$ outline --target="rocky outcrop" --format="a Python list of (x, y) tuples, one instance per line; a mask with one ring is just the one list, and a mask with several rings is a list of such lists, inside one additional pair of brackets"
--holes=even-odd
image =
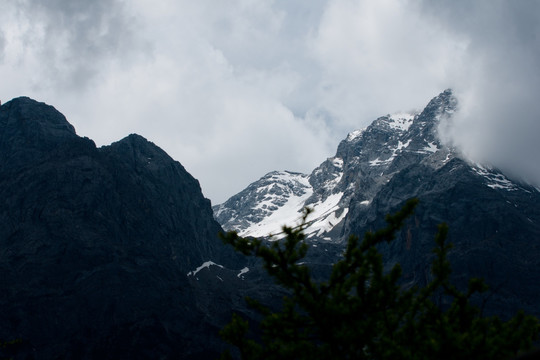
[[(290, 202), (298, 202), (298, 199), (306, 199), (311, 195), (312, 189), (306, 175), (285, 171), (275, 171), (267, 174), (257, 182), (250, 185), (246, 189), (230, 198), (226, 203), (214, 207), (214, 213), (216, 218), (226, 230), (236, 230), (243, 236), (264, 236), (272, 232), (276, 233), (280, 231), (279, 219), (272, 219), (272, 214), (277, 210), (282, 209)], [(286, 214), (285, 218), (296, 218), (300, 216), (299, 207), (291, 207), (291, 213)]]

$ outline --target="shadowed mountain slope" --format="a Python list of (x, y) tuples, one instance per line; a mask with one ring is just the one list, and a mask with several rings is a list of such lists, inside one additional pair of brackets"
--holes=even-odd
[[(210, 201), (203, 197), (199, 184), (182, 166), (154, 144), (137, 135), (131, 135), (109, 146), (97, 148), (91, 140), (79, 137), (63, 115), (50, 106), (22, 97), (3, 104), (0, 109), (0, 231), (0, 339), (23, 339), (21, 354), (39, 359), (66, 358), (205, 358), (219, 349), (217, 331), (222, 324), (208, 318), (211, 312), (230, 312), (230, 306), (218, 309), (199, 306), (201, 296), (212, 296), (211, 283), (196, 283), (186, 274), (208, 260), (235, 268), (239, 259), (216, 236), (222, 229), (213, 218)], [(214, 299), (217, 303), (226, 301), (232, 292), (221, 289)], [(231, 274), (229, 284), (237, 278)]]

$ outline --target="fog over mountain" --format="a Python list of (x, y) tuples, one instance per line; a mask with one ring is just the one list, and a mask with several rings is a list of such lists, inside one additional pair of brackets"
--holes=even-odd
[(536, 137), (540, 129), (540, 104), (536, 99), (540, 85), (540, 3), (531, 1), (492, 0), (440, 2), (417, 0), (321, 0), (306, 2), (232, 0), (226, 3), (204, 0), (195, 2), (166, 0), (158, 2), (107, 0), (26, 0), (3, 3), (0, 13), (0, 97), (3, 103), (22, 94), (53, 104), (67, 116), (80, 134), (95, 139), (98, 145), (108, 144), (130, 132), (142, 133), (184, 164), (201, 182), (205, 194), (218, 204), (267, 172), (278, 168), (309, 172), (322, 158), (330, 156), (339, 142), (351, 129), (365, 127), (380, 114), (421, 108), (433, 95), (451, 87), (460, 101), (459, 113), (448, 127), (445, 135), (473, 158), (491, 162), (540, 183), (539, 146)]

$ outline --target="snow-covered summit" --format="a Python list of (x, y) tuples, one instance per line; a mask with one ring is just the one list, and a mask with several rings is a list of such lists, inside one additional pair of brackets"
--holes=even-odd
[[(244, 236), (258, 236), (266, 235), (270, 232), (277, 232), (282, 224), (281, 221), (288, 221), (292, 218), (298, 217), (301, 213), (295, 214), (295, 210), (301, 211), (301, 202), (312, 195), (312, 188), (309, 182), (308, 175), (286, 171), (273, 171), (251, 184), (241, 192), (235, 195), (221, 205), (214, 206), (214, 215), (226, 230), (235, 230)], [(281, 224), (276, 228), (261, 227), (263, 223), (268, 223), (268, 221), (275, 221)], [(277, 209), (281, 209), (278, 215), (274, 215)]]
[(418, 114), (414, 113), (403, 113), (402, 112), (398, 113), (392, 114), (388, 116), (389, 122), (389, 124), (392, 128), (401, 130), (402, 131), (407, 131), (412, 124), (415, 116)]
[(360, 196), (363, 204), (369, 204), (379, 187), (386, 183), (395, 172), (412, 162), (417, 162), (438, 152), (441, 147), (435, 135), (436, 125), (428, 123), (438, 121), (440, 113), (447, 111), (443, 107), (454, 106), (449, 92), (440, 95), (443, 99), (432, 100), (424, 112), (402, 112), (383, 116), (377, 119), (367, 128), (351, 132), (339, 145), (336, 155), (326, 160), (308, 175), (285, 171), (276, 171), (267, 174), (224, 203), (214, 207), (215, 217), (226, 230), (237, 230), (240, 235), (260, 237), (280, 233), (283, 225), (295, 225), (301, 217), (303, 208), (308, 206), (314, 210), (308, 219), (311, 225), (307, 230), (308, 237), (316, 237), (320, 239), (333, 239), (347, 213), (351, 199)]
[(365, 128), (363, 129), (355, 130), (351, 132), (347, 135), (346, 141), (353, 141), (356, 139), (360, 138), (361, 134), (362, 135), (365, 130)]
[[(289, 172), (273, 172), (266, 175), (224, 203), (214, 207), (215, 217), (226, 230), (237, 230), (241, 235), (259, 237), (280, 233), (283, 225), (296, 225), (302, 215), (302, 209), (307, 206), (314, 210), (308, 219), (310, 225), (306, 231), (308, 238), (323, 240), (342, 240), (347, 234), (347, 215), (353, 207), (356, 216), (369, 209), (378, 193), (398, 174), (412, 166), (421, 165), (436, 171), (460, 155), (440, 141), (438, 130), (441, 119), (452, 116), (457, 107), (457, 102), (450, 89), (431, 100), (421, 112), (398, 113), (381, 116), (364, 129), (353, 131), (339, 144), (336, 155), (324, 161), (308, 175)], [(486, 179), (485, 184), (493, 189), (511, 190), (515, 188), (512, 182), (501, 174), (479, 167), (473, 167), (473, 173)]]

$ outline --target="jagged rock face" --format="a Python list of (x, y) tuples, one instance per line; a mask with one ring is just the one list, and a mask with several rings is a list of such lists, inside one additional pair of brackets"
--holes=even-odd
[[(303, 207), (308, 206), (315, 210), (311, 216), (312, 224), (307, 230), (309, 237), (336, 241), (344, 239), (349, 210), (352, 199), (366, 208), (381, 188), (397, 173), (408, 166), (422, 162), (429, 163), (435, 168), (441, 166), (456, 155), (441, 144), (436, 133), (441, 118), (452, 115), (456, 108), (456, 101), (449, 89), (431, 101), (421, 113), (387, 115), (379, 118), (366, 128), (352, 132), (339, 145), (335, 156), (326, 160), (309, 175), (284, 172), (281, 178), (287, 178), (286, 182), (279, 180), (270, 173), (224, 203), (214, 207), (215, 217), (226, 230), (238, 230), (241, 235), (261, 236), (278, 232), (282, 224), (293, 224), (300, 215)], [(260, 210), (269, 199), (264, 189), (271, 188), (275, 185), (284, 188), (283, 196), (274, 195), (272, 199), (273, 207)], [(294, 190), (299, 182), (302, 178), (301, 192)]]
[[(308, 257), (314, 263), (332, 263), (341, 252), (344, 241), (351, 234), (359, 234), (384, 226), (384, 215), (397, 211), (408, 198), (417, 197), (421, 201), (418, 209), (394, 242), (381, 248), (389, 266), (396, 262), (402, 263), (405, 282), (425, 284), (430, 276), (430, 262), (433, 257), (434, 237), (439, 223), (446, 222), (450, 227), (449, 241), (455, 244), (450, 256), (454, 269), (453, 277), (464, 287), (466, 278), (483, 276), (489, 285), (495, 290), (485, 308), (486, 312), (506, 316), (521, 308), (536, 315), (540, 315), (536, 300), (539, 296), (540, 270), (540, 193), (538, 189), (510, 178), (498, 170), (485, 165), (471, 164), (463, 159), (457, 151), (441, 143), (438, 132), (440, 123), (451, 118), (459, 105), (449, 89), (434, 98), (420, 113), (387, 115), (379, 118), (366, 128), (352, 132), (339, 145), (335, 156), (326, 160), (309, 175), (295, 174), (297, 178), (307, 179), (309, 185), (301, 196), (289, 195), (273, 202), (286, 205), (272, 209), (264, 216), (244, 222), (251, 210), (260, 206), (262, 200), (252, 195), (259, 193), (262, 182), (253, 183), (242, 193), (242, 203), (235, 203), (230, 200), (213, 208), (217, 219), (226, 229), (235, 229), (246, 235), (265, 236), (256, 228), (277, 229), (284, 224), (294, 224), (304, 206), (314, 207), (313, 223), (307, 230), (309, 240), (314, 245)], [(271, 177), (266, 176), (264, 187), (272, 187)], [(269, 220), (281, 220), (272, 227)]]
[(220, 227), (213, 218), (210, 202), (202, 196), (199, 184), (181, 165), (156, 146), (135, 134), (109, 146), (97, 148), (91, 140), (77, 136), (72, 126), (53, 107), (25, 98), (18, 98), (0, 106), (0, 196), (3, 200), (0, 215), (0, 339), (23, 339), (22, 353), (40, 359), (57, 358), (159, 358), (206, 357), (216, 350), (217, 328), (208, 321), (203, 321), (209, 310), (198, 307), (197, 294), (210, 292), (188, 278), (187, 273), (208, 259), (228, 265), (236, 260), (217, 238)]
[[(434, 239), (438, 224), (445, 222), (450, 226), (448, 241), (454, 245), (449, 257), (453, 271), (452, 276), (461, 289), (466, 289), (468, 279), (472, 277), (483, 277), (492, 290), (481, 299), (488, 299), (483, 307), (486, 314), (507, 317), (522, 309), (539, 317), (540, 313), (537, 303), (539, 294), (540, 270), (540, 211), (538, 207), (540, 193), (532, 187), (512, 182), (505, 178), (505, 182), (493, 181), (494, 170), (487, 176), (459, 158), (454, 158), (437, 170), (423, 164), (410, 166), (392, 178), (390, 182), (379, 191), (368, 210), (351, 207), (348, 228), (350, 232), (360, 234), (370, 229), (376, 229), (383, 225), (383, 214), (396, 211), (409, 197), (418, 197), (421, 201), (413, 217), (408, 221), (394, 242), (380, 247), (389, 265), (399, 261), (402, 267), (405, 281), (423, 285), (431, 278), (430, 268), (433, 257)], [(498, 181), (505, 175), (499, 174)]]
[[(284, 171), (284, 172), (275, 171), (266, 175), (257, 182), (250, 185), (246, 189), (229, 199), (225, 205), (214, 207), (216, 217), (223, 225), (225, 229), (232, 229), (239, 230), (250, 229), (254, 224), (255, 226), (249, 233), (243, 232), (243, 235), (259, 236), (263, 236), (273, 231), (276, 233), (279, 232), (279, 227), (276, 231), (272, 225), (269, 229), (266, 224), (273, 224), (272, 214), (279, 209), (283, 209), (290, 201), (297, 202), (310, 196), (311, 192), (311, 188), (306, 175)], [(297, 210), (295, 206), (290, 207), (294, 214), (288, 214), (284, 217), (288, 220), (291, 216), (294, 217)]]

